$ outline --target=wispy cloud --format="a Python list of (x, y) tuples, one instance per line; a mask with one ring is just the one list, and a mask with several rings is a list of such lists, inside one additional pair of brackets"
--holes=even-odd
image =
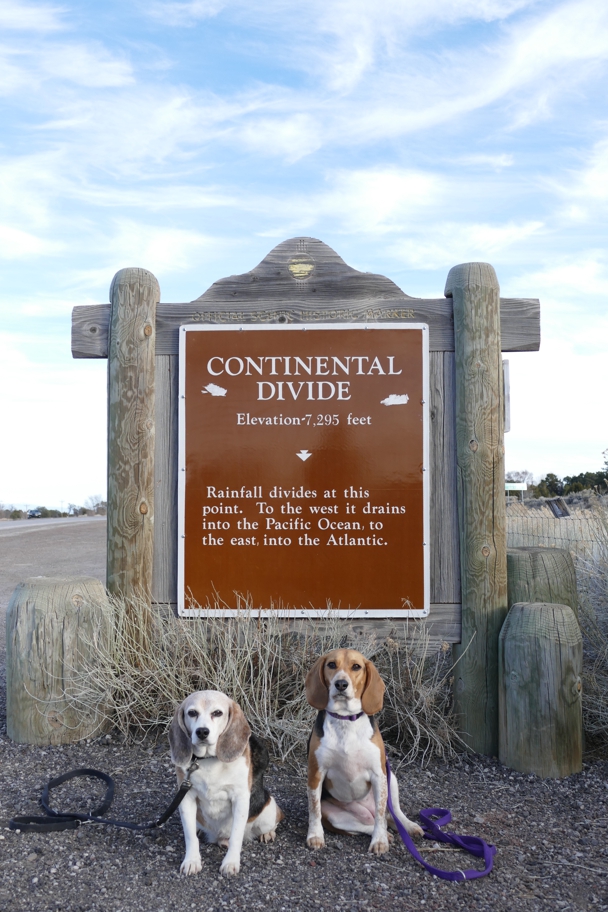
[(63, 81), (85, 87), (96, 88), (106, 88), (126, 86), (134, 82), (132, 66), (127, 60), (118, 58), (98, 43), (85, 44), (61, 44), (44, 50), (37, 56), (39, 71), (45, 78), (55, 81)]
[(497, 154), (475, 154), (462, 156), (458, 159), (458, 163), (470, 168), (487, 167), (496, 171), (500, 171), (505, 168), (512, 167), (515, 160), (513, 154), (507, 153), (499, 153)]
[[(575, 371), (584, 372), (584, 352), (594, 355), (594, 381), (601, 387), (599, 348), (607, 333), (603, 291), (607, 282), (608, 114), (604, 86), (608, 73), (608, 8), (595, 0), (336, 0), (312, 0), (302, 9), (289, 0), (139, 0), (125, 4), (115, 0), (67, 6), (57, 2), (5, 0), (0, 12), (4, 32), (0, 61), (3, 130), (0, 148), (0, 244), (3, 268), (4, 325), (16, 329), (10, 340), (14, 377), (35, 401), (36, 388), (27, 377), (32, 357), (49, 358), (50, 347), (33, 336), (55, 334), (69, 359), (69, 309), (73, 303), (106, 300), (111, 277), (121, 266), (140, 265), (157, 274), (165, 300), (191, 300), (221, 276), (250, 270), (274, 243), (295, 235), (315, 235), (330, 244), (351, 266), (389, 275), (410, 294), (441, 294), (448, 268), (461, 261), (484, 260), (496, 264), (503, 293), (542, 296), (543, 352), (514, 359), (530, 383), (517, 409), (534, 413), (535, 364), (542, 360), (543, 382), (572, 373), (560, 392), (575, 438), (587, 439), (578, 424)], [(56, 393), (66, 404), (61, 421), (75, 405), (64, 390), (63, 361)]]
[(428, 171), (390, 167), (378, 167), (369, 169), (343, 170), (327, 175), (332, 189), (325, 195), (316, 199), (315, 204), (323, 213), (340, 219), (343, 230), (351, 232), (387, 233), (400, 230), (422, 212), (435, 206), (443, 188), (443, 182), (440, 177)]
[(552, 176), (547, 178), (547, 184), (565, 201), (566, 207), (563, 211), (564, 216), (575, 221), (583, 221), (596, 216), (598, 209), (605, 211), (608, 198), (608, 136), (593, 144), (581, 168), (561, 174), (557, 180)]
[(188, 269), (203, 259), (212, 256), (218, 245), (218, 239), (192, 230), (150, 225), (142, 221), (120, 220), (113, 235), (107, 245), (108, 250), (113, 256), (117, 269), (126, 263), (141, 265), (147, 268), (152, 268), (159, 274)]
[(517, 223), (472, 223), (443, 221), (429, 226), (391, 245), (391, 253), (401, 260), (418, 269), (432, 269), (448, 268), (456, 263), (474, 261), (492, 261), (498, 263), (504, 261), (506, 255), (511, 255), (512, 248), (528, 243), (530, 238), (542, 231), (544, 223), (537, 221), (524, 221)]
[(214, 17), (228, 5), (229, 0), (188, 0), (188, 2), (175, 2), (159, 0), (153, 0), (153, 2), (145, 4), (142, 8), (147, 15), (169, 26), (189, 26), (194, 22)]
[(39, 93), (48, 85), (52, 85), (51, 93), (47, 97), (47, 107), (54, 111), (61, 105), (62, 94), (57, 95), (57, 85), (76, 86), (87, 88), (114, 88), (130, 85), (134, 80), (131, 64), (122, 56), (114, 55), (96, 41), (85, 44), (60, 42), (56, 44), (26, 45), (0, 48), (0, 60), (7, 79), (0, 90), (3, 95)]
[[(128, 170), (146, 163), (153, 167), (175, 156), (203, 155), (212, 142), (267, 158), (278, 158), (290, 164), (323, 150), (370, 146), (446, 127), (456, 128), (459, 122), (491, 106), (504, 105), (504, 125), (521, 127), (547, 117), (573, 85), (590, 76), (587, 66), (608, 60), (608, 9), (587, 0), (548, 8), (530, 3), (432, 0), (426, 5), (386, 1), (379, 16), (362, 0), (352, 3), (314, 4), (306, 18), (306, 30), (298, 19), (283, 48), (286, 68), (310, 67), (318, 86), (260, 82), (214, 92), (169, 83), (163, 78), (156, 84), (138, 68), (136, 61), (95, 43), (57, 44), (29, 50), (22, 45), (6, 62), (5, 93), (30, 87), (47, 118), (38, 126), (70, 148), (81, 165)], [(413, 39), (441, 21), (444, 25), (472, 18), (508, 20), (489, 42), (446, 49), (439, 55), (420, 48)], [(242, 4), (232, 2), (221, 8), (212, 4), (165, 4), (166, 9), (187, 9), (191, 16), (240, 15), (248, 22), (260, 5), (247, 12)], [(468, 162), (503, 168), (513, 163), (509, 153), (479, 153)], [(74, 96), (73, 87), (118, 90), (110, 96)], [(286, 18), (279, 15), (273, 34), (285, 37)], [(571, 34), (588, 36), (590, 40), (570, 42)], [(285, 4), (277, 1), (272, 8), (285, 14)], [(310, 45), (316, 43), (319, 52), (311, 53)], [(268, 23), (269, 9), (260, 18)]]
[(20, 259), (52, 255), (61, 251), (64, 245), (62, 243), (37, 237), (29, 233), (8, 225), (0, 225), (0, 259)]
[(39, 4), (23, 3), (18, 0), (3, 0), (0, 10), (0, 28), (18, 31), (37, 32), (52, 32), (60, 30), (65, 27), (62, 17), (66, 11), (65, 7), (58, 7), (45, 4)]
[(576, 260), (571, 257), (565, 262), (549, 265), (544, 268), (525, 273), (517, 279), (516, 287), (535, 287), (541, 293), (550, 295), (553, 300), (578, 298), (589, 295), (604, 297), (608, 286), (608, 258), (604, 252), (594, 254)]

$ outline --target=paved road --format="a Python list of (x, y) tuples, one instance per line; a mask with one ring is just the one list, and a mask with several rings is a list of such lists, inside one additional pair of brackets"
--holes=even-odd
[(0, 664), (4, 666), (5, 638), (5, 613), (12, 593), (18, 584), (29, 577), (40, 576), (91, 576), (105, 582), (106, 562), (106, 520), (102, 517), (74, 517), (65, 519), (43, 519), (0, 522)]

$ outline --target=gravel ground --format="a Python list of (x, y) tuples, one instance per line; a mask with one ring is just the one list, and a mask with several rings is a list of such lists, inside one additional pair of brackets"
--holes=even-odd
[[(43, 748), (13, 744), (6, 736), (3, 694), (0, 705), (0, 908), (9, 912), (137, 912), (168, 912), (172, 909), (217, 912), (225, 908), (290, 910), (380, 909), (489, 910), (493, 912), (534, 912), (538, 910), (608, 910), (608, 759), (586, 763), (582, 773), (557, 782), (517, 774), (486, 758), (466, 756), (446, 763), (434, 762), (425, 769), (410, 767), (399, 770), (403, 809), (412, 818), (420, 807), (443, 806), (452, 810), (454, 832), (478, 834), (498, 847), (493, 873), (482, 880), (453, 884), (435, 879), (418, 866), (404, 848), (395, 841), (388, 854), (377, 858), (367, 854), (368, 838), (327, 835), (327, 849), (315, 854), (305, 848), (306, 820), (305, 779), (301, 772), (273, 763), (266, 782), (286, 814), (274, 845), (246, 844), (239, 877), (226, 879), (218, 875), (223, 849), (202, 845), (203, 872), (189, 879), (178, 875), (184, 847), (178, 814), (162, 830), (141, 834), (90, 824), (73, 831), (43, 835), (13, 832), (6, 827), (12, 815), (37, 813), (39, 794), (49, 778), (76, 767), (90, 766), (112, 774), (118, 788), (111, 816), (140, 822), (156, 818), (174, 794), (175, 780), (166, 741), (128, 746), (115, 735), (63, 747)], [(17, 575), (13, 537), (0, 530), (0, 599), (24, 576), (66, 572), (66, 529), (61, 526), (19, 536), (20, 563), (28, 566), (40, 559), (39, 570)], [(82, 525), (70, 545), (71, 574), (102, 575), (103, 541), (99, 524)], [(101, 796), (101, 785), (87, 779), (78, 786), (71, 782), (52, 794), (56, 809), (81, 811)], [(425, 858), (439, 866), (453, 869), (475, 865), (472, 858), (425, 843)], [(61, 555), (53, 566), (50, 554), (59, 531)]]

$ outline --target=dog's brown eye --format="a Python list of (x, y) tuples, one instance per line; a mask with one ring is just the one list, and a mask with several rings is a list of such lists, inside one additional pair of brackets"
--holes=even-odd
[(361, 665), (356, 663), (352, 665), (353, 670), (359, 670), (361, 669)]
[(187, 714), (188, 714), (189, 717), (193, 718), (197, 718), (199, 714), (196, 710), (192, 709), (190, 709)]
[(220, 710), (216, 710), (211, 713), (212, 717), (218, 717), (223, 715), (223, 712)]
[(327, 663), (327, 667), (331, 669), (335, 669), (337, 666), (335, 662), (331, 661)]

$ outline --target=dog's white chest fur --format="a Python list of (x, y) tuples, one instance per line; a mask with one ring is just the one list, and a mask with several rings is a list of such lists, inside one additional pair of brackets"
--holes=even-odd
[(248, 800), (249, 790), (248, 780), (249, 766), (243, 757), (226, 764), (216, 758), (207, 758), (199, 761), (199, 769), (191, 774), (192, 789), (196, 795), (204, 822), (203, 831), (210, 842), (229, 837), (231, 832), (233, 815), (233, 802), (236, 796), (246, 794)]
[(315, 753), (319, 768), (325, 771), (326, 785), (332, 796), (342, 802), (360, 800), (366, 796), (370, 788), (372, 772), (380, 771), (381, 765), (380, 749), (371, 741), (373, 730), (367, 715), (355, 721), (342, 721), (326, 716), (324, 723), (323, 737)]

